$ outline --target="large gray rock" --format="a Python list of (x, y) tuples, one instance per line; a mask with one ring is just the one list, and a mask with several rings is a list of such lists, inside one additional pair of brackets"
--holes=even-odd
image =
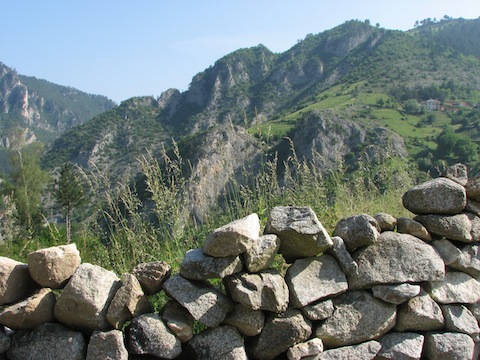
[(246, 336), (255, 336), (259, 334), (262, 330), (264, 326), (265, 320), (265, 316), (262, 310), (254, 310), (248, 307), (241, 304), (236, 304), (233, 310), (229, 313), (224, 321), (225, 324), (234, 326), (242, 334)]
[(358, 274), (350, 274), (349, 281), (350, 288), (355, 289), (364, 288), (380, 284), (394, 284), (411, 282), (411, 283), (440, 280), (444, 279), (445, 269), (444, 262), (433, 248), (419, 239), (407, 234), (402, 234), (391, 232), (383, 232), (379, 238), (376, 244), (358, 250), (353, 254), (353, 258), (358, 265)]
[(477, 279), (480, 275), (480, 246), (477, 244), (466, 244), (460, 251), (460, 255), (451, 263), (448, 265), (452, 268), (459, 270), (468, 274)]
[(193, 336), (193, 330), (194, 320), (195, 320), (189, 312), (177, 302), (173, 300), (171, 300), (163, 307), (160, 313), (161, 318), (166, 324), (169, 329), (178, 337), (181, 342), (185, 342), (190, 340)]
[(216, 257), (221, 257), (236, 256), (244, 253), (252, 247), (254, 243), (258, 239), (260, 231), (260, 222), (257, 214), (254, 213), (225, 225), (215, 230), (208, 235), (204, 242), (204, 246), (203, 250), (205, 254)]
[(112, 331), (105, 332), (95, 331), (92, 335), (88, 344), (86, 360), (128, 360), (128, 353), (124, 343), (123, 334), (120, 330), (110, 330)]
[(381, 345), (378, 341), (370, 341), (366, 342), (356, 345), (346, 346), (334, 349), (327, 350), (308, 360), (325, 360), (352, 359), (371, 360), (376, 359), (376, 356), (381, 349)]
[(43, 287), (48, 287), (54, 289), (63, 287), (81, 263), (80, 254), (75, 244), (70, 244), (41, 249), (27, 255), (28, 265), (31, 277), (34, 280)]
[(335, 308), (332, 300), (328, 300), (322, 301), (305, 306), (301, 310), (304, 315), (309, 319), (313, 321), (325, 320), (333, 315)]
[(393, 231), (396, 229), (397, 223), (397, 219), (393, 216), (389, 214), (385, 213), (379, 213), (375, 215), (374, 216), (374, 217), (378, 224), (380, 228), (381, 232), (388, 231)]
[(31, 329), (40, 324), (54, 321), (54, 308), (56, 299), (54, 294), (51, 289), (43, 288), (38, 290), (30, 297), (18, 303), (3, 308), (0, 313), (0, 324), (15, 330), (20, 329)]
[(170, 265), (165, 262), (161, 261), (157, 261), (155, 262), (151, 262), (138, 264), (131, 272), (139, 281), (146, 295), (152, 295), (157, 293), (161, 291), (164, 282), (170, 277), (171, 273), (171, 269)]
[(229, 359), (236, 360), (248, 360), (244, 344), (244, 340), (240, 333), (232, 326), (226, 325), (204, 331), (194, 337), (188, 344), (187, 357), (205, 360)]
[(244, 255), (244, 261), (248, 271), (251, 272), (257, 272), (271, 268), (276, 255), (280, 247), (280, 240), (277, 235), (273, 234), (267, 234), (259, 237), (257, 241), (255, 241), (253, 245)]
[(315, 256), (320, 253), (325, 251), (333, 245), (332, 240), (312, 209), (308, 207), (279, 206), (273, 208), (270, 213), (265, 230), (265, 234), (276, 234), (281, 239), (281, 243), (279, 251), (287, 261), (293, 261), (294, 259)]
[(437, 178), (418, 185), (409, 190), (403, 195), (402, 200), (404, 207), (415, 214), (448, 214), (452, 215), (460, 212), (466, 207), (466, 192), (464, 187), (456, 182), (446, 178)]
[(278, 313), (286, 310), (289, 303), (289, 291), (284, 279), (275, 269), (265, 270), (255, 274), (241, 273), (225, 278), (224, 283), (230, 295), (233, 300), (255, 310), (264, 310)]
[(202, 249), (192, 249), (187, 252), (180, 266), (180, 274), (184, 277), (191, 280), (205, 280), (213, 278), (224, 278), (224, 277), (238, 272), (242, 270), (243, 266), (239, 256), (220, 257), (213, 257), (205, 254)]
[(477, 174), (475, 177), (468, 179), (467, 183), (465, 186), (466, 191), (467, 195), (467, 198), (477, 202), (480, 202), (480, 174)]
[(453, 181), (454, 181), (463, 186), (466, 186), (468, 182), (468, 169), (466, 165), (461, 163), (457, 163), (447, 168), (446, 174), (445, 177)]
[(467, 242), (476, 241), (473, 237), (472, 232), (473, 228), (470, 216), (476, 216), (472, 214), (462, 213), (463, 214), (451, 215), (438, 215), (434, 214), (426, 215), (419, 215), (415, 217), (415, 220), (423, 224), (430, 233), (452, 240)]
[(128, 339), (129, 349), (131, 354), (146, 355), (150, 355), (164, 359), (173, 359), (180, 355), (182, 348), (180, 340), (169, 330), (165, 324), (157, 314), (144, 314), (135, 318), (134, 318), (128, 330)]
[(312, 357), (317, 355), (323, 351), (323, 342), (318, 338), (313, 338), (303, 343), (297, 344), (290, 348), (287, 352), (287, 356), (289, 360), (299, 360), (303, 358)]
[(355, 344), (378, 338), (388, 332), (395, 325), (396, 313), (396, 306), (391, 304), (386, 303), (374, 297), (365, 291), (349, 291), (333, 299), (335, 310), (334, 314), (319, 325), (316, 331), (316, 336), (321, 339), (326, 347), (336, 347)]
[(283, 353), (296, 344), (304, 342), (309, 339), (312, 331), (311, 323), (296, 309), (289, 309), (281, 314), (271, 316), (267, 319), (263, 331), (254, 340), (251, 349), (254, 358), (263, 359), (273, 359), (277, 356)]
[(424, 342), (424, 336), (420, 334), (407, 332), (403, 333), (397, 332), (385, 334), (379, 341), (382, 347), (374, 360), (420, 360), (422, 354)]
[(296, 260), (289, 268), (286, 273), (285, 280), (290, 291), (290, 295), (291, 303), (294, 307), (301, 308), (315, 301), (333, 296), (341, 293), (347, 291), (348, 287), (347, 279), (337, 262), (332, 256), (326, 255)]
[(438, 240), (434, 240), (431, 244), (439, 254), (443, 260), (446, 265), (449, 265), (455, 261), (462, 253), (460, 249), (459, 249), (447, 239), (442, 239)]
[(395, 330), (400, 331), (431, 331), (443, 329), (445, 322), (441, 307), (424, 291), (422, 291), (419, 296), (415, 297), (398, 307), (396, 324), (395, 326)]
[(84, 263), (78, 267), (74, 274), (71, 278), (58, 298), (55, 305), (54, 314), (57, 321), (74, 329), (78, 329), (87, 331), (102, 330), (110, 330), (111, 326), (107, 319), (107, 311), (114, 296), (121, 284), (118, 278), (113, 272), (92, 264)]
[(419, 222), (415, 220), (406, 217), (398, 218), (397, 227), (397, 231), (400, 233), (410, 234), (411, 235), (425, 241), (431, 241), (432, 238), (427, 229)]
[(442, 311), (444, 315), (445, 321), (445, 328), (447, 331), (464, 333), (470, 335), (475, 342), (480, 341), (479, 337), (480, 329), (477, 321), (473, 314), (468, 310), (466, 306), (455, 304), (457, 305), (442, 305)]
[(22, 330), (15, 333), (12, 338), (12, 343), (10, 348), (7, 353), (8, 360), (33, 360), (44, 359), (67, 360), (85, 360), (86, 354), (86, 343), (84, 337), (80, 332), (75, 332), (58, 324), (47, 323), (38, 326), (31, 330)]
[(143, 291), (139, 282), (135, 276), (131, 274), (123, 274), (121, 277), (121, 286), (117, 291), (107, 311), (107, 319), (112, 326), (116, 329), (121, 329), (126, 322), (142, 314), (148, 313), (153, 311), (152, 306)]
[(473, 359), (475, 344), (471, 337), (465, 334), (448, 332), (446, 333), (428, 333), (425, 335), (424, 356), (429, 359), (442, 360), (471, 360)]
[(338, 236), (332, 237), (333, 246), (327, 252), (332, 255), (338, 262), (340, 266), (345, 274), (349, 275), (353, 273), (358, 274), (358, 265), (353, 259), (348, 251), (344, 242), (342, 238)]
[(0, 257), (0, 305), (13, 303), (24, 299), (32, 293), (36, 286), (30, 275), (27, 265), (9, 258), (4, 257)]
[(421, 289), (420, 285), (413, 285), (404, 283), (406, 284), (390, 285), (377, 285), (372, 287), (372, 291), (374, 296), (386, 302), (398, 305), (416, 296), (420, 293)]
[(472, 304), (480, 301), (480, 283), (469, 275), (461, 272), (448, 272), (443, 280), (430, 282), (427, 290), (433, 299), (439, 303), (444, 304), (459, 303)]
[(209, 327), (217, 327), (225, 318), (228, 312), (233, 309), (233, 303), (227, 296), (220, 291), (204, 283), (192, 281), (186, 279), (179, 275), (175, 275), (167, 280), (163, 286), (166, 293), (187, 309), (194, 319)]
[(338, 236), (342, 238), (348, 250), (352, 252), (358, 248), (374, 244), (377, 240), (380, 234), (379, 232), (380, 228), (376, 220), (372, 216), (365, 214), (356, 215), (341, 219), (337, 224), (334, 231), (334, 236)]

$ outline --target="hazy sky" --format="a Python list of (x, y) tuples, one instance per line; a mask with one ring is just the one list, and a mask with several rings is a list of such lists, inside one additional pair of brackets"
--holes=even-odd
[(118, 102), (134, 96), (147, 95), (157, 96), (171, 87), (186, 91), (193, 76), (213, 64), (219, 58), (237, 49), (262, 44), (275, 52), (283, 52), (310, 33), (315, 34), (334, 27), (350, 19), (370, 20), (373, 26), (377, 23), (384, 28), (405, 30), (413, 28), (415, 21), (427, 18), (441, 18), (445, 15), (470, 19), (480, 17), (480, 0), (338, 0), (334, 1), (310, 0), (98, 0), (0, 0), (0, 62), (17, 70), (20, 74), (33, 76), (63, 85), (71, 86), (88, 93), (105, 95)]

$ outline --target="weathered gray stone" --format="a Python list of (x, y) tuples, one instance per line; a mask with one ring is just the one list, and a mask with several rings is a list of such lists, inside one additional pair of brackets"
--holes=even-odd
[(241, 304), (236, 304), (233, 310), (229, 313), (224, 321), (225, 324), (234, 326), (242, 334), (246, 336), (255, 336), (259, 334), (262, 330), (264, 326), (265, 321), (265, 317), (264, 313), (260, 310), (254, 310)]
[(377, 285), (372, 287), (373, 295), (378, 298), (386, 302), (398, 305), (416, 296), (420, 293), (421, 289), (420, 285), (413, 285), (405, 283), (404, 284), (392, 285)]
[(81, 263), (80, 254), (76, 246), (73, 242), (72, 244), (52, 247), (38, 250), (29, 254), (27, 260), (31, 278), (44, 287), (55, 289), (63, 287)]
[(424, 225), (427, 230), (431, 233), (451, 240), (455, 240), (465, 242), (470, 242), (474, 240), (472, 234), (472, 223), (469, 217), (466, 213), (454, 215), (437, 215), (433, 214), (427, 215), (418, 215), (414, 219)]
[(171, 273), (171, 269), (170, 265), (165, 262), (161, 261), (157, 261), (155, 262), (151, 262), (138, 264), (131, 272), (139, 281), (146, 295), (152, 295), (157, 293), (161, 291), (164, 282), (170, 277)]
[(403, 333), (397, 332), (385, 334), (379, 341), (382, 347), (374, 360), (420, 360), (422, 353), (424, 341), (424, 336), (420, 334), (407, 332)]
[(466, 186), (468, 182), (468, 170), (466, 165), (461, 163), (458, 163), (448, 167), (446, 173), (446, 178), (447, 178), (463, 186)]
[(187, 309), (194, 319), (209, 327), (217, 327), (225, 318), (227, 313), (233, 309), (233, 303), (227, 296), (220, 291), (204, 283), (192, 281), (186, 279), (179, 275), (175, 275), (167, 280), (163, 286), (166, 293)]
[(480, 174), (476, 174), (474, 178), (469, 178), (465, 187), (467, 195), (467, 198), (477, 202), (480, 202)]
[(342, 238), (338, 236), (332, 237), (333, 246), (328, 251), (338, 262), (340, 266), (345, 274), (349, 275), (353, 273), (358, 274), (358, 265), (353, 259), (348, 251), (344, 242)]
[(442, 360), (472, 360), (473, 358), (475, 344), (471, 337), (465, 334), (448, 332), (446, 333), (428, 333), (425, 335), (424, 356), (429, 359)]
[(273, 359), (277, 356), (285, 352), (291, 347), (296, 344), (304, 342), (309, 339), (312, 329), (310, 321), (304, 318), (299, 310), (290, 308), (284, 313), (269, 317), (266, 321), (265, 326), (260, 335), (255, 338), (251, 348), (252, 352), (254, 358), (263, 359)]
[(301, 308), (315, 301), (333, 296), (341, 293), (347, 291), (348, 285), (346, 277), (337, 262), (332, 256), (327, 255), (323, 255), (318, 257), (313, 257), (296, 260), (289, 268), (286, 273), (285, 280), (289, 288), (291, 303), (294, 307)]
[(146, 313), (152, 312), (153, 310), (152, 306), (143, 291), (139, 282), (135, 276), (131, 274), (123, 274), (121, 277), (121, 286), (117, 291), (107, 311), (107, 321), (116, 329), (121, 329), (125, 323), (133, 318)]
[(376, 244), (358, 250), (353, 254), (353, 258), (358, 265), (359, 271), (358, 275), (352, 273), (349, 277), (349, 285), (351, 289), (364, 288), (379, 284), (394, 284), (410, 282), (413, 283), (426, 281), (439, 280), (444, 279), (445, 269), (444, 262), (433, 248), (419, 239), (407, 234), (402, 234), (391, 232), (383, 232), (379, 238)]
[(459, 249), (447, 239), (442, 239), (440, 240), (436, 240), (431, 243), (431, 244), (439, 254), (443, 260), (446, 265), (448, 265), (454, 262), (461, 254), (461, 250)]
[(95, 265), (84, 263), (78, 267), (74, 274), (71, 278), (58, 298), (54, 310), (54, 315), (57, 321), (74, 329), (78, 329), (87, 331), (112, 329), (107, 319), (107, 314), (108, 308), (113, 298), (121, 283), (116, 275), (112, 272)]
[(80, 332), (76, 332), (57, 324), (47, 323), (38, 326), (31, 330), (22, 330), (15, 333), (12, 338), (11, 346), (7, 353), (8, 360), (33, 360), (44, 359), (67, 360), (85, 360), (86, 354), (86, 345), (84, 337)]
[(432, 238), (427, 229), (419, 222), (415, 220), (406, 217), (402, 217), (398, 219), (397, 226), (397, 232), (402, 233), (409, 234), (418, 238), (425, 241), (431, 241)]
[(467, 199), (467, 204), (465, 208), (465, 211), (476, 215), (479, 216), (480, 216), (480, 202), (474, 201), (470, 199)]
[(423, 183), (412, 188), (403, 194), (402, 200), (404, 207), (415, 214), (448, 214), (452, 215), (457, 214), (465, 208), (466, 204), (466, 192), (464, 187), (456, 182), (446, 178), (438, 178)]
[(335, 310), (334, 314), (319, 325), (316, 331), (316, 336), (321, 339), (326, 347), (335, 347), (356, 344), (369, 340), (375, 339), (385, 334), (395, 325), (396, 313), (396, 305), (386, 303), (374, 297), (365, 291), (349, 291), (333, 299)]
[(274, 312), (282, 312), (287, 309), (289, 302), (289, 291), (284, 279), (275, 269), (265, 270), (255, 274), (241, 273), (225, 278), (224, 283), (230, 294), (231, 298), (235, 301), (255, 310), (264, 310)]
[(260, 222), (257, 214), (253, 213), (241, 219), (236, 220), (217, 229), (208, 235), (204, 242), (204, 246), (203, 250), (205, 254), (216, 257), (221, 257), (236, 256), (244, 253), (253, 246), (254, 242), (256, 242), (259, 236), (260, 228)]
[(9, 304), (25, 299), (28, 296), (34, 291), (36, 286), (29, 273), (28, 267), (27, 265), (9, 258), (4, 257), (0, 257), (0, 305)]
[(128, 341), (130, 353), (141, 355), (150, 355), (164, 359), (173, 359), (180, 355), (182, 348), (180, 340), (169, 330), (165, 324), (157, 314), (144, 314), (135, 318), (134, 318), (128, 330)]
[(5, 332), (1, 331), (0, 332), (0, 354), (3, 354), (9, 349), (11, 345), (11, 341), (10, 336), (8, 336)]
[(299, 360), (303, 358), (311, 357), (317, 355), (323, 351), (323, 342), (318, 338), (314, 338), (302, 343), (297, 344), (287, 350), (287, 356), (289, 360)]
[(379, 236), (379, 226), (376, 220), (372, 216), (365, 214), (351, 216), (340, 220), (337, 224), (334, 231), (334, 236), (338, 236), (342, 238), (348, 250), (351, 252), (358, 248), (376, 243)]
[(220, 257), (213, 257), (205, 254), (202, 249), (192, 249), (187, 252), (180, 267), (180, 274), (185, 278), (192, 280), (205, 280), (213, 278), (224, 278), (224, 277), (238, 272), (242, 270), (243, 266), (239, 256)]
[(455, 304), (457, 305), (442, 305), (442, 311), (444, 315), (445, 321), (445, 328), (447, 331), (464, 333), (470, 335), (475, 342), (480, 341), (479, 337), (480, 329), (477, 321), (473, 314), (468, 310), (466, 306)]
[(193, 336), (193, 325), (195, 320), (189, 312), (177, 302), (171, 299), (162, 309), (160, 315), (162, 319), (166, 324), (169, 329), (178, 337), (181, 342), (185, 342), (190, 340)]
[(112, 331), (105, 332), (95, 331), (92, 335), (88, 344), (86, 360), (128, 360), (128, 353), (124, 344), (123, 333), (119, 330), (110, 330)]
[(329, 299), (329, 300), (322, 301), (305, 306), (301, 310), (304, 315), (309, 319), (313, 321), (324, 320), (332, 316), (335, 310), (334, 306), (333, 301)]
[(396, 229), (397, 223), (397, 219), (393, 216), (389, 214), (385, 213), (379, 213), (375, 215), (374, 216), (374, 217), (378, 224), (380, 228), (381, 232), (388, 231), (393, 231)]
[(450, 267), (459, 270), (468, 274), (475, 278), (480, 277), (480, 246), (477, 244), (467, 244), (461, 249), (460, 254), (453, 262), (449, 264)]
[(331, 238), (310, 207), (277, 206), (273, 208), (270, 213), (265, 230), (265, 234), (276, 234), (281, 240), (279, 251), (287, 261), (293, 261), (294, 259), (314, 256), (330, 248), (333, 244)]
[(267, 234), (259, 237), (257, 241), (255, 241), (253, 245), (244, 255), (244, 261), (248, 271), (254, 273), (252, 272), (257, 272), (271, 268), (276, 255), (279, 250), (280, 246), (280, 240), (277, 235), (273, 234)]
[(468, 304), (467, 307), (480, 325), (480, 302), (476, 302), (478, 303)]
[(439, 303), (444, 304), (459, 303), (472, 304), (480, 301), (480, 283), (469, 275), (461, 272), (447, 272), (444, 280), (431, 282), (429, 284), (428, 291), (433, 299)]
[(398, 307), (396, 324), (395, 326), (395, 330), (400, 331), (431, 331), (443, 329), (445, 322), (444, 317), (440, 307), (430, 296), (426, 291), (422, 291), (419, 296), (415, 297)]
[(0, 313), (0, 324), (15, 330), (20, 329), (30, 329), (40, 324), (54, 321), (54, 308), (56, 299), (54, 294), (51, 289), (43, 288), (38, 290), (28, 298), (18, 303), (9, 306), (2, 309)]
[(232, 326), (226, 325), (204, 331), (194, 337), (188, 344), (188, 348), (187, 352), (188, 358), (193, 358), (205, 360), (230, 359), (235, 360), (248, 360), (244, 344), (244, 340), (240, 333)]
[(326, 360), (351, 359), (372, 360), (376, 358), (376, 356), (381, 348), (381, 344), (374, 340), (366, 342), (356, 345), (349, 346), (339, 347), (341, 348), (327, 350), (308, 360)]

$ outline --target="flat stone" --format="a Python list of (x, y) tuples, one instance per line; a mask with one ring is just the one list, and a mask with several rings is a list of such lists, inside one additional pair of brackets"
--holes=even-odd
[(444, 304), (458, 303), (471, 304), (480, 301), (480, 283), (469, 275), (461, 272), (447, 272), (444, 280), (431, 282), (429, 284), (428, 291), (433, 299), (439, 303)]
[(281, 240), (279, 251), (288, 262), (300, 258), (315, 256), (331, 247), (333, 243), (328, 233), (318, 219), (313, 210), (309, 207), (277, 206), (271, 210), (265, 229), (265, 234), (276, 234)]
[(278, 313), (286, 310), (289, 303), (289, 291), (286, 283), (283, 277), (274, 269), (266, 270), (254, 274), (244, 273), (235, 274), (229, 277), (225, 278), (224, 283), (231, 297), (234, 301), (242, 304), (254, 310), (263, 310)]
[(57, 321), (74, 329), (78, 329), (83, 331), (106, 330), (112, 329), (107, 319), (107, 311), (114, 296), (121, 284), (117, 276), (112, 272), (95, 265), (84, 263), (78, 267), (74, 274), (61, 293), (56, 302), (54, 310), (54, 315)]
[(123, 334), (120, 330), (110, 330), (112, 331), (105, 332), (95, 331), (90, 338), (87, 350), (87, 355), (86, 360), (128, 360), (128, 353), (124, 343)]
[(372, 287), (373, 295), (378, 298), (386, 302), (398, 305), (416, 296), (420, 293), (421, 289), (420, 285), (413, 285), (404, 283), (406, 284), (390, 285), (377, 285)]
[(3, 308), (0, 313), (0, 324), (14, 330), (23, 329), (30, 329), (43, 323), (54, 322), (54, 308), (56, 299), (54, 294), (51, 289), (43, 288), (38, 290), (28, 298), (18, 303)]
[(342, 238), (348, 250), (351, 252), (361, 247), (375, 244), (380, 234), (379, 233), (380, 228), (376, 220), (372, 216), (365, 214), (361, 214), (341, 219), (337, 224), (334, 231), (334, 236), (338, 236)]
[(450, 179), (463, 186), (466, 186), (468, 182), (468, 169), (466, 165), (461, 163), (458, 163), (448, 167), (446, 173), (446, 178)]
[(374, 217), (378, 224), (380, 228), (381, 232), (388, 231), (393, 231), (396, 229), (397, 223), (397, 219), (393, 216), (389, 214), (385, 213), (379, 213), (375, 215), (374, 216)]
[(258, 335), (262, 330), (264, 326), (265, 321), (265, 317), (264, 313), (260, 310), (254, 310), (248, 307), (241, 304), (236, 304), (233, 310), (229, 313), (224, 321), (225, 324), (234, 326), (243, 335), (252, 337)]
[(327, 348), (351, 345), (378, 338), (386, 333), (394, 327), (396, 318), (396, 305), (386, 303), (374, 297), (365, 291), (349, 291), (333, 299), (335, 310), (334, 314), (319, 325), (316, 331), (316, 336), (319, 337)]
[(334, 312), (335, 308), (332, 300), (328, 300), (322, 301), (310, 304), (306, 306), (301, 309), (302, 313), (310, 320), (315, 321), (324, 320), (332, 316)]
[(285, 280), (289, 288), (291, 302), (294, 307), (301, 308), (315, 301), (333, 296), (341, 293), (347, 291), (348, 287), (347, 279), (345, 275), (335, 259), (329, 255), (323, 255), (318, 257), (313, 257), (296, 260), (289, 268), (286, 273)]
[(338, 262), (344, 273), (348, 275), (353, 274), (358, 274), (358, 265), (353, 259), (351, 255), (348, 251), (344, 242), (342, 238), (338, 236), (332, 237), (333, 246), (328, 250), (327, 250), (329, 254), (333, 256)]
[(438, 240), (434, 240), (431, 244), (435, 249), (441, 257), (446, 265), (449, 265), (455, 261), (462, 253), (460, 249), (459, 249), (447, 239), (442, 239)]
[(146, 355), (150, 355), (164, 359), (173, 359), (177, 357), (181, 354), (182, 350), (181, 342), (168, 328), (157, 314), (144, 314), (134, 319), (128, 329), (128, 339), (129, 349), (131, 354)]
[(236, 256), (244, 253), (252, 247), (254, 243), (258, 239), (260, 230), (260, 222), (257, 214), (253, 213), (241, 219), (236, 220), (217, 229), (208, 235), (204, 242), (204, 246), (203, 250), (205, 254), (216, 257), (221, 257)]
[(414, 219), (424, 225), (427, 230), (431, 233), (451, 240), (455, 240), (465, 242), (470, 242), (474, 240), (472, 233), (472, 223), (469, 217), (466, 213), (454, 215), (437, 215), (433, 214), (427, 215), (418, 215)]
[(472, 338), (465, 334), (448, 332), (446, 333), (428, 333), (425, 335), (424, 356), (429, 359), (442, 360), (469, 360), (473, 359), (475, 344)]
[(445, 328), (447, 331), (464, 333), (470, 335), (475, 342), (479, 341), (480, 328), (476, 319), (474, 315), (463, 305), (442, 305), (442, 311), (444, 315), (445, 321)]
[(31, 278), (27, 265), (9, 258), (4, 257), (0, 257), (0, 305), (15, 303), (26, 298), (35, 290), (36, 286), (35, 282)]
[(153, 295), (161, 291), (164, 282), (170, 277), (171, 273), (171, 267), (166, 262), (162, 261), (157, 261), (155, 262), (141, 263), (136, 266), (131, 272), (139, 281), (146, 295)]
[(460, 251), (459, 249), (460, 254), (454, 261), (449, 264), (450, 267), (459, 270), (468, 274), (477, 279), (480, 275), (480, 246), (477, 244), (466, 244)]
[(296, 344), (304, 342), (309, 339), (312, 331), (312, 326), (309, 320), (304, 318), (299, 310), (290, 308), (285, 313), (270, 316), (266, 321), (263, 331), (254, 340), (251, 349), (254, 358), (269, 360), (275, 358), (279, 355), (287, 351), (291, 347)]
[(395, 327), (395, 331), (430, 331), (439, 330), (443, 328), (445, 324), (445, 320), (440, 306), (431, 298), (429, 294), (422, 290), (420, 294), (398, 307), (397, 315), (397, 319)]
[(182, 342), (186, 342), (190, 340), (193, 336), (193, 331), (194, 319), (190, 313), (182, 306), (178, 302), (171, 300), (165, 304), (160, 313), (161, 318), (165, 322), (167, 326), (177, 337)]
[(350, 359), (373, 360), (381, 349), (381, 344), (377, 341), (370, 341), (355, 345), (339, 347), (340, 348), (327, 350), (319, 354), (311, 360), (327, 360)]
[(277, 235), (273, 234), (267, 234), (259, 237), (257, 241), (255, 241), (253, 245), (244, 255), (244, 261), (248, 271), (252, 273), (257, 272), (271, 268), (276, 254), (278, 253), (280, 246), (280, 240)]
[(314, 338), (305, 342), (297, 344), (291, 347), (287, 352), (287, 356), (289, 360), (299, 360), (303, 358), (310, 357), (320, 354), (323, 350), (323, 342), (318, 338)]
[(419, 222), (415, 220), (406, 217), (402, 217), (398, 219), (397, 226), (397, 232), (402, 233), (409, 234), (418, 238), (425, 241), (431, 241), (432, 238), (427, 229)]
[(379, 341), (382, 346), (375, 359), (376, 360), (420, 360), (422, 354), (424, 342), (424, 336), (417, 333), (408, 333), (395, 332), (384, 335)]
[(216, 327), (224, 320), (226, 316), (233, 308), (233, 303), (227, 296), (217, 289), (212, 287), (205, 283), (188, 280), (179, 275), (175, 275), (167, 280), (164, 284), (164, 289), (168, 296), (174, 299), (189, 311), (194, 319), (209, 327)]
[(446, 178), (436, 178), (416, 186), (404, 193), (402, 200), (404, 207), (415, 214), (448, 214), (452, 215), (460, 213), (466, 207), (466, 192), (464, 187), (456, 182)]
[(350, 289), (366, 288), (375, 285), (385, 284), (416, 283), (426, 281), (442, 280), (445, 275), (445, 265), (442, 259), (432, 247), (421, 240), (410, 235), (391, 232), (383, 232), (375, 244), (358, 250), (352, 256), (354, 260), (358, 265), (359, 272), (358, 275), (352, 274), (348, 277)]
[(43, 287), (55, 289), (65, 286), (67, 282), (81, 263), (80, 253), (77, 249), (76, 244), (72, 243), (72, 244), (52, 247), (38, 250), (29, 254), (28, 254), (27, 260), (31, 278)]
[(242, 271), (243, 265), (239, 256), (233, 256), (217, 258), (205, 254), (202, 249), (192, 249), (187, 252), (180, 266), (180, 274), (185, 278), (192, 280), (205, 280), (215, 278), (225, 278), (223, 277)]

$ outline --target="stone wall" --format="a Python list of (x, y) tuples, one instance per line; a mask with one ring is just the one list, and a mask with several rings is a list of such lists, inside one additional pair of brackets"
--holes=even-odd
[[(459, 164), (451, 168), (446, 176), (426, 182), (407, 191), (402, 198), (404, 206), (414, 214), (414, 218), (397, 218), (384, 213), (373, 216), (362, 214), (342, 219), (330, 236), (309, 207), (276, 207), (271, 210), (265, 229), (261, 229), (258, 215), (252, 214), (217, 229), (207, 236), (202, 248), (188, 251), (177, 274), (171, 274), (170, 266), (163, 262), (144, 263), (119, 278), (112, 272), (91, 264), (82, 263), (75, 244), (44, 249), (29, 254), (27, 265), (7, 258), (0, 258), (0, 322), (5, 328), (0, 334), (0, 358), (13, 359), (248, 359), (476, 359), (479, 339), (480, 301), (480, 176), (468, 180), (465, 166)], [(158, 313), (154, 312), (147, 296), (164, 290), (170, 300)]]

